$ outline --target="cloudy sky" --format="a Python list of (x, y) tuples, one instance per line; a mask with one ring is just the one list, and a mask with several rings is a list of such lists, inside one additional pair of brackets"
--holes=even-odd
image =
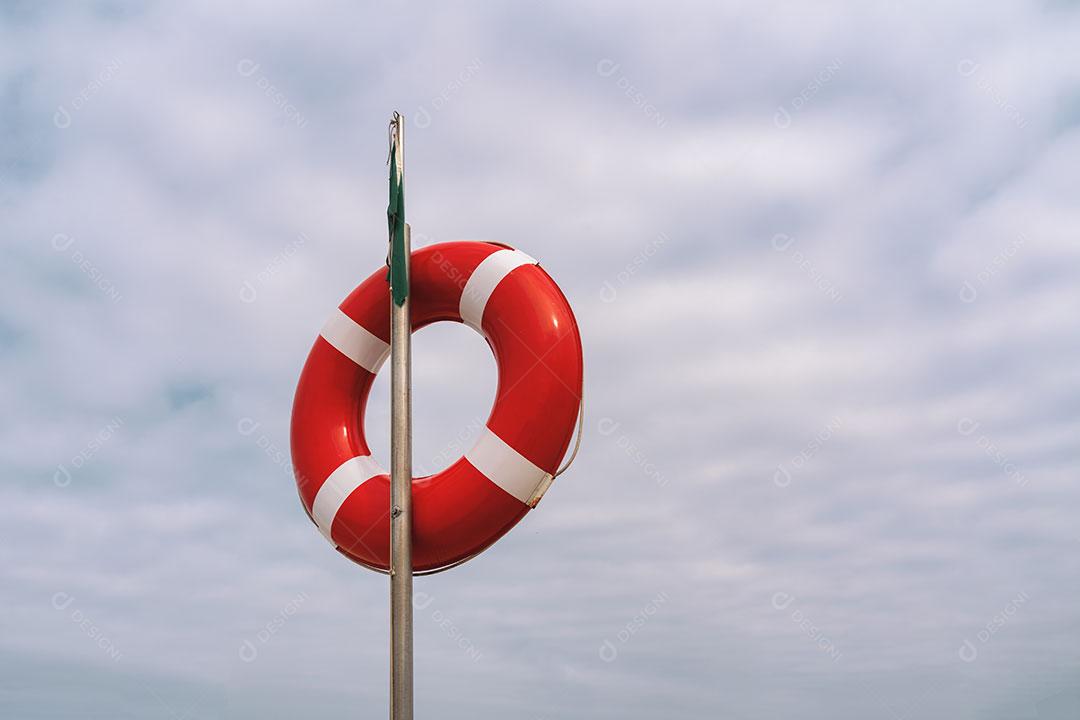
[[(538, 257), (571, 299), (585, 338), (587, 417), (582, 455), (535, 512), (485, 554), (453, 572), (416, 581), (417, 717), (433, 718), (703, 718), (1064, 720), (1080, 713), (1080, 483), (1080, 204), (1080, 7), (1071, 2), (649, 3), (454, 4), (417, 8), (349, 2), (225, 3), (0, 3), (0, 401), (0, 715), (6, 718), (210, 719), (387, 716), (388, 582), (333, 553), (299, 506), (287, 456), (290, 405), (299, 370), (327, 314), (385, 258), (386, 121), (394, 108), (408, 116), (409, 216), (416, 246), (449, 239), (499, 239)], [(463, 326), (435, 326), (415, 336), (416, 467), (429, 473), (455, 459), (476, 435), (494, 397), (495, 367), (485, 343)], [(387, 461), (387, 378), (381, 374), (367, 424), (377, 455)]]

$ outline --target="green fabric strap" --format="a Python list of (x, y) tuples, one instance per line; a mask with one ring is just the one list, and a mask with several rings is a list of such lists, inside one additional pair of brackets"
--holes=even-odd
[(391, 154), (389, 188), (389, 203), (387, 211), (390, 243), (388, 278), (393, 302), (398, 306), (402, 306), (408, 294), (408, 260), (405, 250), (405, 213), (402, 180), (397, 171), (396, 148), (392, 148)]

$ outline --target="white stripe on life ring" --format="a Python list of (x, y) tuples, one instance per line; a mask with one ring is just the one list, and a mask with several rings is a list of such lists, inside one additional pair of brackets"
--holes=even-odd
[(473, 448), (465, 455), (465, 459), (493, 483), (523, 503), (528, 503), (535, 490), (548, 474), (519, 453), (485, 426), (483, 433)]
[(323, 338), (339, 351), (362, 367), (375, 374), (389, 355), (390, 346), (351, 318), (338, 308), (328, 319), (320, 333)]
[(312, 508), (312, 516), (320, 531), (331, 543), (336, 545), (331, 537), (331, 529), (335, 516), (347, 498), (363, 483), (373, 477), (386, 473), (370, 455), (352, 457), (344, 462), (330, 474), (317, 492)]
[(487, 256), (475, 269), (464, 287), (459, 306), (460, 314), (464, 322), (478, 331), (481, 331), (481, 323), (486, 305), (492, 293), (501, 281), (511, 272), (520, 266), (538, 263), (535, 259), (523, 252), (512, 249), (502, 249)]

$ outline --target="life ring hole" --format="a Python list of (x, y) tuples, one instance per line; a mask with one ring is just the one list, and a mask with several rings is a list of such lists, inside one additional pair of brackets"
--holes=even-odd
[[(470, 449), (479, 437), (493, 406), (497, 387), (497, 368), (490, 346), (472, 329), (462, 323), (443, 321), (431, 324), (412, 334), (412, 376), (413, 476), (420, 477), (435, 474), (454, 463)], [(369, 447), (381, 466), (389, 470), (390, 398), (390, 364), (388, 359), (375, 378), (368, 400), (364, 428)]]

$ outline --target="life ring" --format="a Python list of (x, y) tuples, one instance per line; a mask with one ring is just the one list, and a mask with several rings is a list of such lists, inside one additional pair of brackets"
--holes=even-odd
[[(561, 290), (531, 256), (507, 246), (488, 242), (462, 241), (430, 245), (411, 253), (410, 288), (412, 331), (438, 321), (465, 322), (487, 339), (498, 365), (498, 386), (493, 409), (474, 447), (456, 462), (435, 475), (413, 479), (413, 571), (433, 572), (467, 560), (492, 545), (534, 507), (551, 482), (571, 440), (581, 404), (583, 376), (582, 350), (577, 322)], [(390, 486), (388, 474), (372, 457), (364, 435), (364, 412), (375, 375), (389, 355), (390, 303), (386, 271), (383, 267), (358, 286), (329, 318), (315, 342), (302, 371), (295, 396), (291, 427), (292, 460), (302, 503), (319, 530), (342, 554), (371, 569), (388, 570), (390, 549)]]

